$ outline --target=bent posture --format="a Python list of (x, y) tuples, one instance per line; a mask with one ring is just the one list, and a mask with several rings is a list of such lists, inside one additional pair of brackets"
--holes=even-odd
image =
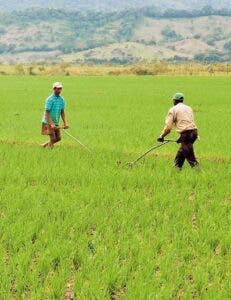
[(62, 87), (63, 89), (62, 83), (58, 82), (57, 82), (53, 84), (53, 93), (46, 101), (45, 106), (45, 110), (44, 115), (42, 121), (42, 135), (48, 135), (50, 136), (50, 140), (43, 144), (41, 146), (45, 148), (48, 147), (53, 147), (55, 143), (59, 142), (61, 139), (61, 134), (59, 126), (60, 118), (61, 117), (63, 121), (64, 129), (68, 129), (68, 125), (66, 121), (65, 110), (65, 101), (62, 96), (61, 98)]
[(194, 121), (193, 111), (192, 108), (184, 104), (184, 95), (181, 93), (176, 93), (173, 99), (174, 106), (170, 109), (166, 118), (165, 125), (164, 129), (158, 139), (159, 143), (164, 141), (164, 137), (168, 135), (171, 131), (172, 127), (175, 125), (177, 132), (180, 133), (180, 137), (177, 143), (181, 143), (181, 146), (176, 156), (175, 161), (175, 166), (180, 169), (182, 168), (186, 158), (191, 167), (195, 167), (199, 165), (194, 153), (194, 149), (193, 145), (196, 140), (198, 136), (197, 128)]

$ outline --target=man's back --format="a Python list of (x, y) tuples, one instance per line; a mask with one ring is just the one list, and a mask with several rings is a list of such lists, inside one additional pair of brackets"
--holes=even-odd
[(189, 130), (197, 129), (197, 128), (194, 121), (193, 111), (192, 108), (182, 103), (179, 103), (170, 109), (169, 113), (172, 114), (174, 125), (175, 123), (176, 129), (177, 131), (181, 133), (181, 132)]

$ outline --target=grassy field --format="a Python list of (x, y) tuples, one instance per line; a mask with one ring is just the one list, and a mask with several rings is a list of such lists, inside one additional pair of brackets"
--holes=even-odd
[[(45, 77), (27, 77), (8, 76), (0, 78), (2, 111), (0, 134), (0, 299), (70, 299), (74, 294), (76, 299), (231, 299), (230, 235), (231, 165), (230, 143), (231, 139), (230, 122), (231, 107), (230, 100), (230, 78), (222, 77)], [(201, 139), (196, 145), (196, 152), (202, 166), (202, 172), (191, 170), (187, 165), (182, 172), (178, 172), (172, 167), (177, 145), (168, 145), (149, 156), (145, 161), (132, 170), (125, 168), (123, 164), (133, 159), (153, 145), (163, 126), (163, 119), (171, 104), (170, 97), (177, 91), (183, 91), (187, 97), (186, 102), (194, 108)], [(65, 135), (60, 145), (55, 150), (43, 150), (37, 145), (45, 140), (40, 134), (41, 119), (45, 98), (49, 95), (51, 84), (58, 79), (64, 82), (64, 96), (67, 101), (67, 112), (72, 134), (78, 137), (92, 149), (93, 155), (87, 153)]]

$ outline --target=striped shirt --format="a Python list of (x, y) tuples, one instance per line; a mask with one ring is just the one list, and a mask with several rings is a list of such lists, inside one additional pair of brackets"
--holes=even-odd
[(45, 103), (45, 111), (43, 116), (42, 123), (47, 124), (49, 123), (45, 115), (46, 111), (48, 111), (51, 117), (51, 118), (55, 125), (59, 125), (60, 118), (62, 110), (66, 109), (65, 108), (65, 102), (64, 98), (59, 95), (53, 94), (52, 95), (48, 97)]

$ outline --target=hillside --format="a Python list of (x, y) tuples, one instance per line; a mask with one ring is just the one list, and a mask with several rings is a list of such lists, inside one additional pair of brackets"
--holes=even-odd
[(86, 10), (95, 11), (102, 10), (106, 11), (119, 10), (127, 8), (136, 8), (155, 5), (156, 7), (166, 9), (170, 8), (179, 9), (186, 9), (190, 10), (203, 8), (205, 6), (210, 6), (217, 9), (223, 8), (230, 9), (231, 7), (231, 0), (224, 0), (220, 1), (214, 0), (115, 0), (77, 0), (45, 0), (24, 0), (20, 1), (14, 0), (7, 1), (3, 0), (0, 0), (0, 7), (1, 11), (5, 11), (22, 10), (30, 8), (50, 8), (59, 9), (80, 10), (78, 11)]
[(231, 13), (226, 10), (216, 10), (209, 8), (190, 12), (173, 10), (162, 12), (153, 7), (139, 9), (131, 9), (120, 12), (108, 13), (101, 12), (95, 13), (68, 12), (59, 10), (30, 10), (23, 12), (5, 13), (0, 16), (0, 63), (9, 63), (56, 62), (89, 63), (116, 63), (121, 64), (134, 63), (145, 60), (150, 61), (156, 60), (183, 61), (193, 60), (202, 61), (229, 61), (231, 57)]

